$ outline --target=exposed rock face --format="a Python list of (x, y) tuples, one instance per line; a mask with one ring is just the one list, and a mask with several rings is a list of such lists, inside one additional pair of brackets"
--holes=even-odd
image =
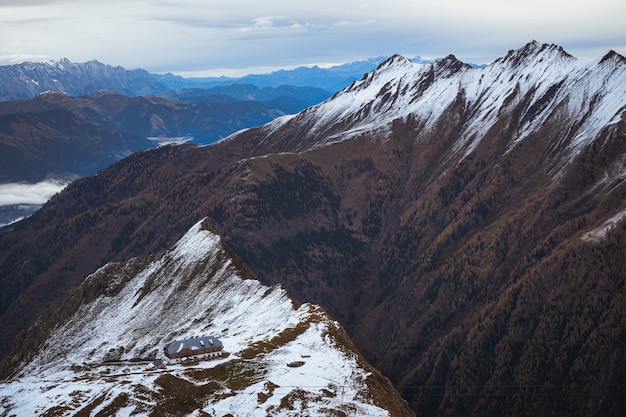
[(365, 357), (392, 379), (419, 414), (513, 415), (522, 414), (619, 415), (624, 408), (625, 353), (626, 199), (626, 64), (617, 53), (593, 60), (578, 60), (557, 47), (533, 42), (482, 69), (469, 68), (451, 56), (431, 65), (417, 65), (397, 55), (327, 101), (302, 112), (238, 134), (210, 147), (169, 147), (129, 157), (96, 176), (75, 182), (32, 218), (1, 237), (0, 277), (7, 290), (2, 306), (3, 334), (9, 337), (33, 319), (19, 306), (50, 302), (49, 294), (63, 294), (103, 260), (122, 259), (167, 247), (199, 217), (209, 215), (217, 221), (222, 235), (265, 284), (280, 283), (300, 300), (320, 304), (343, 324)]

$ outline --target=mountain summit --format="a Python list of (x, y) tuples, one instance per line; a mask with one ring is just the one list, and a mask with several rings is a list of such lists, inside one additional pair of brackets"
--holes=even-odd
[(244, 130), (208, 147), (172, 146), (132, 155), (94, 176), (74, 182), (35, 215), (0, 235), (0, 279), (6, 291), (1, 301), (2, 348), (5, 355), (17, 331), (35, 321), (33, 306), (52, 305), (105, 262), (123, 260), (169, 247), (199, 218), (209, 216), (219, 224), (221, 235), (265, 285), (280, 285), (301, 301), (320, 305), (341, 323), (367, 360), (390, 378), (419, 415), (524, 415), (621, 416), (626, 406), (626, 327), (623, 322), (626, 299), (626, 63), (617, 53), (594, 59), (572, 58), (559, 47), (532, 42), (484, 68), (470, 68), (451, 56), (432, 64), (416, 64), (396, 55), (323, 103), (257, 128)]

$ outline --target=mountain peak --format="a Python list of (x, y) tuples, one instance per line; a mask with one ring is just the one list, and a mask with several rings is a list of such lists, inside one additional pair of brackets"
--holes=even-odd
[(73, 62), (68, 59), (69, 58), (64, 57), (56, 60), (51, 60), (44, 62), (51, 66), (58, 66), (62, 65), (73, 64)]
[[(73, 295), (74, 309), (60, 326), (47, 326), (51, 331), (45, 343), (34, 334), (29, 346), (42, 346), (9, 383), (0, 387), (0, 399), (5, 410), (17, 415), (32, 415), (64, 407), (69, 410), (88, 409), (104, 403), (111, 410), (152, 410), (154, 414), (163, 415), (181, 411), (179, 404), (186, 404), (186, 413), (222, 414), (217, 411), (229, 410), (235, 415), (250, 415), (261, 409), (261, 415), (279, 415), (305, 401), (308, 415), (368, 415), (384, 417), (414, 415), (389, 382), (363, 359), (346, 336), (345, 331), (318, 306), (310, 304), (295, 305), (285, 290), (278, 286), (268, 287), (255, 280), (245, 278), (237, 261), (223, 244), (213, 221), (205, 219), (192, 227), (171, 250), (159, 256), (136, 258), (122, 264), (108, 264), (87, 278)], [(224, 350), (209, 361), (197, 359), (207, 352), (195, 353), (196, 347), (189, 348), (187, 364), (174, 360), (163, 349), (175, 340), (199, 339), (217, 341)], [(193, 394), (181, 393), (181, 387)], [(125, 398), (121, 406), (119, 397)]]
[(386, 68), (393, 67), (398, 65), (402, 65), (411, 64), (411, 60), (399, 54), (394, 54), (380, 64), (376, 69), (377, 72)]
[[(567, 92), (579, 88), (573, 80), (586, 84), (590, 82), (590, 61), (574, 58), (557, 45), (532, 41), (483, 69), (475, 69), (450, 55), (432, 64), (419, 65), (400, 55), (393, 55), (376, 69), (326, 101), (291, 119), (290, 124), (297, 123), (304, 118), (310, 120), (313, 126), (299, 143), (299, 149), (335, 142), (357, 136), (363, 132), (388, 130), (394, 120), (410, 116), (431, 129), (444, 121), (439, 118), (456, 105), (464, 104), (458, 110), (470, 110), (484, 115), (481, 123), (460, 124), (456, 150), (466, 149), (459, 155), (466, 155), (474, 149), (489, 128), (497, 123), (498, 116), (505, 107), (505, 98), (513, 99), (512, 103), (518, 104), (523, 97), (530, 99), (524, 122), (510, 144), (514, 146), (531, 133), (551, 110), (564, 105)], [(586, 125), (579, 133), (580, 138), (592, 138), (599, 128), (615, 117), (614, 110), (608, 111), (595, 111), (592, 116), (585, 114), (577, 115)], [(572, 93), (567, 108), (574, 113), (585, 107), (583, 95)], [(570, 157), (586, 142), (581, 139), (571, 141)], [(605, 95), (602, 85), (589, 84), (588, 89), (603, 89), (597, 93)], [(619, 90), (619, 79), (610, 81)], [(608, 54), (606, 59), (616, 58), (618, 54)]]
[(574, 57), (565, 51), (562, 47), (555, 44), (540, 43), (535, 40), (532, 40), (522, 47), (516, 50), (510, 50), (506, 56), (496, 61), (509, 62), (515, 66), (528, 61), (536, 57), (542, 57), (538, 59), (550, 58), (551, 59), (574, 59)]
[(450, 54), (438, 61), (433, 64), (439, 71), (444, 71), (450, 75), (455, 73), (465, 68), (473, 68), (468, 64), (464, 63), (456, 58), (456, 55)]
[(603, 56), (599, 63), (604, 63), (604, 62), (612, 60), (626, 64), (626, 58), (622, 55), (618, 53), (611, 49), (608, 53)]

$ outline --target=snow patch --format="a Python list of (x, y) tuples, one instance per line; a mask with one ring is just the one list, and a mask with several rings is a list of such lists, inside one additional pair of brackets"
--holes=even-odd
[(598, 242), (605, 238), (610, 229), (614, 227), (619, 223), (626, 219), (626, 208), (620, 212), (605, 221), (598, 227), (588, 232), (584, 233), (581, 238), (583, 241), (594, 242)]

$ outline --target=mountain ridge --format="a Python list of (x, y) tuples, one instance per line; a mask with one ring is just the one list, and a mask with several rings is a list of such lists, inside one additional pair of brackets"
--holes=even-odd
[[(381, 64), (374, 77), (366, 76), (333, 96), (332, 100), (312, 107), (299, 114), (298, 118), (310, 117), (316, 118), (316, 111), (323, 115), (310, 130), (314, 133), (323, 126), (331, 126), (345, 136), (344, 131), (347, 127), (344, 121), (347, 115), (362, 115), (354, 119), (361, 130), (376, 129), (375, 124), (382, 126), (389, 125), (393, 119), (410, 116), (436, 121), (444, 110), (460, 97), (476, 109), (468, 109), (474, 112), (491, 113), (491, 120), (481, 125), (493, 125), (498, 114), (494, 111), (506, 101), (531, 100), (530, 112), (540, 113), (542, 101), (550, 101), (550, 95), (556, 94), (566, 81), (575, 84), (586, 84), (584, 95), (579, 97), (565, 97), (560, 99), (571, 101), (576, 98), (577, 103), (568, 103), (569, 111), (577, 111), (571, 107), (577, 106), (581, 120), (586, 118), (585, 100), (589, 94), (601, 94), (615, 96), (614, 100), (624, 102), (623, 91), (616, 84), (623, 78), (624, 66), (615, 66), (614, 73), (602, 74), (601, 78), (614, 83), (600, 91), (589, 91), (598, 88), (586, 74), (594, 67), (607, 67), (604, 58), (598, 62), (594, 59), (578, 60), (555, 45), (542, 46), (533, 41), (519, 50), (508, 54), (484, 69), (474, 69), (450, 56), (431, 65), (412, 64), (407, 58), (395, 56)], [(521, 64), (525, 65), (526, 71), (505, 82), (503, 72)], [(418, 91), (414, 96), (399, 95), (406, 100), (396, 103), (392, 102), (402, 90)], [(419, 100), (421, 95), (428, 97), (433, 94), (438, 94), (438, 100), (432, 103)], [(471, 131), (472, 126), (463, 127), (469, 131), (463, 135), (481, 137), (485, 133)], [(368, 124), (362, 120), (372, 108), (374, 119)], [(556, 67), (556, 75), (549, 70), (564, 60), (572, 65)], [(543, 85), (543, 77), (556, 79), (552, 85)], [(623, 106), (607, 116), (612, 119), (623, 111)], [(607, 120), (588, 122), (602, 127), (607, 124)], [(534, 115), (527, 113), (528, 129), (532, 129), (531, 123)], [(593, 113), (600, 116), (611, 112), (605, 108)], [(598, 131), (588, 133), (584, 132), (578, 136), (593, 137)], [(454, 85), (458, 73), (466, 74)], [(535, 81), (527, 81), (534, 74), (540, 75)], [(396, 72), (405, 73), (411, 72), (411, 76), (400, 76)], [(470, 146), (465, 154), (470, 153), (477, 143)], [(523, 139), (524, 132), (519, 132), (518, 141)], [(411, 84), (412, 79), (418, 79), (419, 85)], [(490, 87), (496, 84), (503, 85), (498, 89)], [(442, 89), (429, 94), (426, 90)], [(544, 90), (535, 91), (535, 85)], [(345, 102), (338, 103), (343, 96)], [(484, 103), (493, 105), (488, 108)], [(437, 83), (429, 84), (436, 79)], [(306, 142), (302, 146), (308, 146)]]
[(121, 93), (136, 95), (153, 95), (167, 91), (146, 71), (141, 69), (127, 70), (120, 66), (114, 67), (94, 60), (80, 64), (74, 63), (65, 58), (58, 61), (37, 63), (31, 62), (0, 67), (0, 79), (3, 87), (0, 96), (0, 101), (4, 101), (25, 98), (31, 98), (40, 93), (50, 90), (59, 90), (75, 96), (91, 93), (102, 89), (115, 90)]
[[(230, 87), (240, 85), (259, 88), (264, 95), (273, 90), (280, 91), (288, 87), (298, 89), (311, 89), (306, 94), (329, 96), (359, 78), (365, 73), (373, 70), (387, 58), (381, 56), (323, 68), (317, 66), (280, 70), (263, 74), (250, 74), (240, 77), (191, 77), (187, 78), (169, 73), (163, 74), (152, 74), (141, 68), (129, 70), (119, 66), (113, 66), (94, 60), (83, 63), (74, 63), (65, 58), (56, 61), (36, 62), (25, 62), (18, 64), (0, 66), (0, 85), (4, 86), (0, 91), (0, 102), (21, 99), (32, 98), (39, 94), (52, 90), (57, 90), (73, 96), (89, 95), (101, 90), (113, 91), (130, 96), (173, 96), (194, 90), (204, 91), (203, 95), (212, 90), (228, 90), (227, 94), (236, 96), (237, 92), (231, 92)], [(434, 62), (417, 57), (412, 58), (412, 62), (425, 63)]]
[(156, 97), (129, 97), (118, 93), (101, 91), (88, 96), (73, 97), (56, 90), (52, 90), (31, 99), (0, 103), (0, 145), (5, 149), (0, 171), (0, 182), (34, 182), (49, 178), (79, 177), (91, 174), (136, 151), (149, 149), (169, 141), (189, 141), (200, 144), (210, 143), (225, 137), (237, 130), (267, 122), (278, 116), (299, 111), (310, 103), (289, 98), (278, 98), (267, 101), (230, 99), (211, 101), (211, 97), (197, 97), (193, 100)]
[[(228, 254), (209, 219), (205, 219), (192, 227), (173, 248), (163, 254), (118, 264), (108, 264), (91, 275), (67, 300), (74, 307), (62, 306), (66, 318), (45, 329), (39, 325), (39, 333), (24, 342), (42, 345), (40, 352), (26, 361), (20, 360), (20, 371), (0, 387), (3, 412), (40, 414), (60, 410), (106, 409), (147, 415), (169, 413), (178, 410), (213, 413), (226, 410), (238, 415), (261, 412), (284, 416), (299, 408), (311, 415), (324, 415), (342, 410), (345, 415), (413, 415), (388, 382), (361, 358), (343, 331), (319, 306), (296, 304), (281, 287), (265, 287), (251, 277), (245, 278)], [(169, 341), (207, 333), (217, 337), (228, 352), (213, 360), (200, 362), (191, 368), (173, 363), (164, 356), (163, 347)], [(165, 371), (147, 365), (156, 359), (167, 362)], [(176, 383), (197, 394), (190, 396), (175, 389)], [(225, 371), (230, 374), (225, 380), (219, 373)]]

